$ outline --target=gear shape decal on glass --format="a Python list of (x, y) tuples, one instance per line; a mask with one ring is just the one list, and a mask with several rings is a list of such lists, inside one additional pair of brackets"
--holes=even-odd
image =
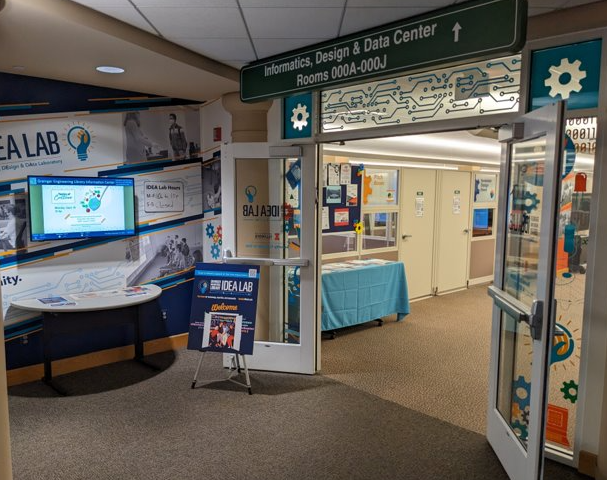
[[(513, 382), (513, 402), (516, 403), (521, 411), (524, 411), (526, 407), (530, 406), (531, 383), (527, 382), (523, 376), (519, 376), (516, 381)], [(519, 390), (524, 390), (526, 396), (522, 397)]]
[(512, 429), (516, 432), (520, 439), (524, 441), (527, 440), (528, 436), (528, 431), (527, 426), (517, 420), (511, 423), (511, 425)]
[(220, 255), (220, 250), (218, 245), (217, 244), (213, 244), (210, 249), (211, 255), (213, 259), (218, 259)]
[(526, 191), (524, 195), (524, 203), (523, 208), (526, 212), (528, 214), (537, 209), (537, 207), (541, 201), (537, 199), (537, 194)]
[(586, 71), (581, 70), (581, 61), (577, 59), (571, 63), (567, 58), (563, 58), (559, 65), (554, 65), (549, 68), (550, 76), (545, 80), (544, 85), (550, 88), (549, 94), (552, 98), (560, 95), (563, 100), (568, 99), (572, 92), (579, 93), (582, 88), (581, 82), (587, 75)]
[(292, 114), (291, 120), (294, 129), (301, 131), (308, 125), (308, 119), (310, 115), (307, 110), (307, 106), (300, 103), (298, 103), (296, 108), (292, 109), (293, 116)]
[(563, 398), (570, 401), (573, 405), (576, 403), (578, 396), (578, 384), (576, 384), (574, 380), (567, 382), (563, 382), (563, 386), (560, 390), (563, 394)]

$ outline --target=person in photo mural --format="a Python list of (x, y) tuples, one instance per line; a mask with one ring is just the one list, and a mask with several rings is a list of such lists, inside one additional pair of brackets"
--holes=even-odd
[(176, 114), (172, 113), (169, 116), (169, 141), (172, 151), (172, 156), (173, 160), (179, 160), (185, 158), (188, 145), (183, 128), (177, 123), (176, 118)]
[(126, 151), (125, 160), (126, 164), (147, 161), (148, 149), (149, 151), (158, 146), (146, 136), (141, 129), (140, 111), (126, 113), (124, 120), (124, 127), (126, 138)]

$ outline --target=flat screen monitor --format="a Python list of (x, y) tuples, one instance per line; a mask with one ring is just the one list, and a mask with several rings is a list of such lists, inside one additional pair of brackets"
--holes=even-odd
[(479, 209), (474, 209), (473, 218), (473, 236), (485, 236), (492, 235), (493, 219), (493, 209), (487, 208), (481, 208)]
[(36, 176), (28, 176), (28, 186), (30, 221), (30, 237), (32, 241), (42, 241), (97, 237), (130, 236), (135, 234), (135, 217), (134, 180), (129, 178)]

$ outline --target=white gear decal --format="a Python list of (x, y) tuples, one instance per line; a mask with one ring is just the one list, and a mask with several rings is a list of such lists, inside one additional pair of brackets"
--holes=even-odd
[(307, 119), (309, 118), (309, 114), (307, 111), (307, 106), (300, 103), (298, 103), (296, 108), (292, 109), (293, 116), (292, 114), (291, 120), (294, 129), (301, 131), (308, 125)]
[[(560, 94), (562, 99), (565, 100), (569, 98), (572, 92), (579, 92), (582, 88), (580, 81), (587, 77), (586, 71), (580, 69), (581, 61), (576, 59), (574, 62), (570, 63), (568, 59), (563, 58), (559, 65), (554, 65), (549, 68), (550, 76), (546, 79), (544, 83), (546, 87), (550, 87), (549, 96), (555, 97)], [(568, 82), (565, 83), (561, 83), (560, 79), (563, 74), (569, 74), (570, 78)]]

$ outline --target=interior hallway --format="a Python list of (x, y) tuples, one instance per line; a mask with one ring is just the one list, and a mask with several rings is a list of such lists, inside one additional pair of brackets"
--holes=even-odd
[(481, 285), (460, 292), (429, 298), (411, 303), (411, 313), (400, 323), (390, 316), (381, 328), (374, 322), (342, 330), (334, 340), (324, 340), (322, 344), (322, 372), (329, 377), (382, 398), (450, 423), (484, 435), (486, 430), (492, 301), (487, 292), (487, 285)]

